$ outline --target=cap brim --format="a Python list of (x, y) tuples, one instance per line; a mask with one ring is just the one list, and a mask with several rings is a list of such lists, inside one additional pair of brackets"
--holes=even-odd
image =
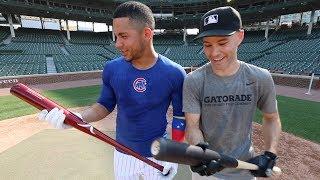
[(237, 31), (231, 30), (207, 30), (209, 31), (205, 31), (201, 33), (193, 39), (198, 39), (203, 37), (214, 36), (228, 36), (232, 35)]

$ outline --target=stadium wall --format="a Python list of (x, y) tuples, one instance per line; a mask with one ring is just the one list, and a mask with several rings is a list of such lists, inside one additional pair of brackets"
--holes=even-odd
[[(311, 80), (311, 76), (294, 75), (282, 74), (278, 74), (272, 73), (273, 81), (274, 79), (275, 84), (279, 85), (295, 87), (304, 88), (308, 88)], [(320, 78), (315, 76), (312, 83), (312, 89), (320, 89)]]
[(42, 75), (44, 74), (38, 75), (32, 75), (12, 76), (0, 77), (0, 88), (9, 88), (15, 84), (19, 82), (19, 83), (23, 83), (29, 85), (41, 84), (45, 84), (61, 82), (74, 81), (78, 80), (95, 79), (101, 78), (102, 71), (98, 71), (90, 71), (74, 72), (66, 73), (48, 74)]
[[(43, 84), (72, 81), (80, 80), (93, 79), (97, 79), (101, 78), (102, 73), (101, 69), (97, 71), (84, 71), (80, 72), (60, 73), (55, 74), (35, 75), (10, 76), (0, 77), (0, 88), (9, 88), (18, 82), (23, 83), (28, 85)], [(310, 81), (311, 77), (309, 76), (293, 75), (279, 74), (271, 73), (274, 80), (275, 84), (280, 85), (295, 87), (304, 88), (308, 88)], [(320, 81), (319, 77), (314, 77), (312, 85), (312, 89), (320, 89)], [(191, 72), (191, 68), (185, 68), (187, 73)]]

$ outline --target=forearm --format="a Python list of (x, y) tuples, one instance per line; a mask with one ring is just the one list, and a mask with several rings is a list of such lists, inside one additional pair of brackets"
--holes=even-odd
[(265, 150), (275, 153), (276, 153), (276, 149), (279, 141), (281, 130), (281, 124), (280, 119), (278, 115), (277, 115), (273, 117), (268, 119), (269, 118), (265, 118), (262, 125), (263, 133), (264, 138)]
[(200, 114), (185, 113), (186, 122), (187, 122), (185, 135), (186, 139), (190, 144), (195, 145), (201, 142), (204, 142), (204, 139), (202, 131), (201, 131), (199, 126), (200, 120)]
[(81, 113), (82, 118), (85, 122), (89, 123), (98, 121), (106, 117), (110, 113), (105, 107), (98, 103), (95, 103), (89, 108), (85, 110)]

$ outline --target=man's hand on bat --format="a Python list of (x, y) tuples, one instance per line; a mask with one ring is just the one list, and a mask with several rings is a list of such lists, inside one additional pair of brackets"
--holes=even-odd
[[(65, 114), (64, 114), (62, 109), (59, 110), (56, 106), (56, 108), (54, 108), (48, 112), (49, 111), (45, 109), (41, 111), (38, 115), (38, 118), (41, 120), (46, 121), (53, 126), (58, 129), (68, 129), (73, 127), (64, 123), (65, 118), (66, 118)], [(81, 114), (77, 113), (73, 113), (76, 115), (82, 119)]]

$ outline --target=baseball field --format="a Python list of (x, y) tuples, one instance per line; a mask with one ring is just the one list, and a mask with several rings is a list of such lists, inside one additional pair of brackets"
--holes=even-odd
[[(52, 128), (45, 122), (39, 122), (36, 117), (37, 110), (14, 96), (8, 95), (0, 96), (0, 141), (2, 145), (0, 149), (0, 164), (4, 165), (0, 168), (0, 173), (4, 178), (15, 179), (41, 179), (45, 178), (72, 179), (112, 179), (113, 175), (113, 147), (75, 129), (67, 130), (57, 130)], [(277, 99), (283, 130), (284, 131), (281, 135), (278, 152), (279, 160), (277, 164), (283, 171), (282, 175), (272, 179), (317, 179), (320, 175), (320, 161), (319, 157), (320, 151), (320, 133), (319, 129), (320, 125), (320, 102), (299, 99), (278, 95)], [(65, 107), (70, 108), (74, 111), (80, 111), (95, 102), (98, 97), (100, 90), (100, 86), (86, 86), (74, 88), (54, 90), (38, 90), (44, 95), (54, 100)], [(256, 117), (256, 122), (253, 127), (253, 140), (255, 151), (259, 154), (263, 149), (263, 141), (261, 129), (261, 113), (257, 110)], [(116, 110), (112, 114), (103, 120), (92, 125), (113, 138), (114, 137)], [(177, 180), (191, 179), (191, 175), (187, 166), (179, 165), (180, 169), (176, 177)], [(168, 112), (169, 119), (173, 116), (171, 107)]]
[[(320, 143), (320, 133), (319, 129), (320, 125), (320, 113), (319, 109), (320, 105), (320, 102), (311, 101), (282, 96), (277, 96), (278, 106), (283, 128), (283, 131), (293, 134), (302, 138), (310, 140), (314, 142)], [(95, 102), (98, 97), (100, 90), (100, 86), (89, 86), (85, 87), (81, 87), (65, 89), (53, 90), (46, 91), (42, 92), (42, 94), (54, 100), (65, 107), (69, 108), (76, 107), (88, 106)], [(13, 96), (0, 96), (0, 111), (2, 112), (0, 115), (0, 120), (32, 114), (37, 112), (37, 109), (36, 109), (15, 97)], [(256, 122), (261, 123), (261, 113), (257, 110), (256, 117)]]

